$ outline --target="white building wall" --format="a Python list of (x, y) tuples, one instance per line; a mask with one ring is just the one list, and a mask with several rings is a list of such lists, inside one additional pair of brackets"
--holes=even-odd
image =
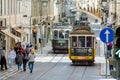
[[(22, 6), (21, 9), (22, 7), (21, 11), (22, 9), (21, 13), (22, 11), (22, 17), (21, 15), (22, 19), (21, 17), (22, 22), (21, 20), (23, 26), (30, 26), (30, 24), (31, 20), (30, 22), (31, 14), (31, 0), (23, 0), (22, 2)], [(25, 15), (27, 15), (27, 17), (23, 17)]]
[(117, 25), (120, 25), (120, 14), (119, 16), (120, 12), (120, 0), (118, 0), (116, 1), (116, 5), (117, 17)]
[(22, 11), (21, 9), (23, 15), (27, 15), (29, 18), (31, 15), (31, 0), (22, 0), (22, 9), (21, 7)]

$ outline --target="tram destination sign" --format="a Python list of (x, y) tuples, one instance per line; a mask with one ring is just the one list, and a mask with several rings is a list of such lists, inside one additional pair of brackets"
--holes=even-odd
[(63, 40), (59, 40), (58, 43), (65, 43), (67, 41)]

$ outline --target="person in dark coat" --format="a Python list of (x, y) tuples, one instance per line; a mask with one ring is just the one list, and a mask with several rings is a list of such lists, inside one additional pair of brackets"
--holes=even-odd
[(7, 69), (7, 65), (5, 56), (3, 54), (1, 57), (1, 70), (3, 70), (3, 66), (6, 70)]
[(23, 54), (19, 52), (16, 57), (17, 59), (17, 61), (18, 71), (21, 70), (22, 71), (23, 58)]
[(28, 63), (28, 58), (29, 50), (26, 48), (23, 54), (23, 71), (26, 71), (27, 61)]

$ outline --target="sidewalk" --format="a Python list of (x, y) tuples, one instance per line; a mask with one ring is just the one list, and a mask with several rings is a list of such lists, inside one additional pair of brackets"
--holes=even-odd
[[(107, 63), (106, 63), (106, 60), (104, 56), (99, 56), (99, 57), (96, 57), (96, 59), (97, 60), (96, 63), (100, 63), (100, 75), (103, 76), (107, 77), (107, 79), (115, 79), (110, 75), (110, 71), (109, 71), (109, 64), (107, 59)], [(107, 64), (107, 65), (106, 64)], [(107, 70), (106, 69), (107, 69)]]
[(19, 72), (16, 65), (12, 68), (14, 68), (13, 71), (9, 71), (9, 69), (2, 71), (0, 69), (0, 80), (6, 80), (10, 77), (18, 73), (19, 73)]
[[(14, 71), (9, 71), (9, 69), (2, 71), (0, 69), (0, 80), (6, 80), (10, 77), (15, 75), (16, 74), (21, 72), (19, 70), (18, 72), (17, 65), (14, 65), (13, 70)], [(43, 53), (41, 53), (41, 50), (36, 51), (36, 57), (42, 56), (43, 55), (47, 55), (48, 52), (52, 50), (52, 47), (50, 46), (51, 44), (50, 40), (45, 46), (44, 48), (43, 46)]]

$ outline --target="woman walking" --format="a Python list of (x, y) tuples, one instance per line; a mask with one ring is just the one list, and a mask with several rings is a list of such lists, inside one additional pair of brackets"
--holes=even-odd
[(14, 61), (16, 57), (16, 53), (14, 49), (15, 48), (11, 48), (11, 49), (8, 54), (9, 62), (9, 70), (12, 71), (13, 71), (13, 69)]
[(21, 70), (22, 73), (22, 68), (23, 58), (23, 54), (20, 52), (19, 52), (16, 57), (17, 59), (18, 71)]
[(35, 58), (35, 54), (34, 49), (30, 49), (30, 52), (28, 56), (29, 60), (28, 66), (31, 74), (33, 71)]

